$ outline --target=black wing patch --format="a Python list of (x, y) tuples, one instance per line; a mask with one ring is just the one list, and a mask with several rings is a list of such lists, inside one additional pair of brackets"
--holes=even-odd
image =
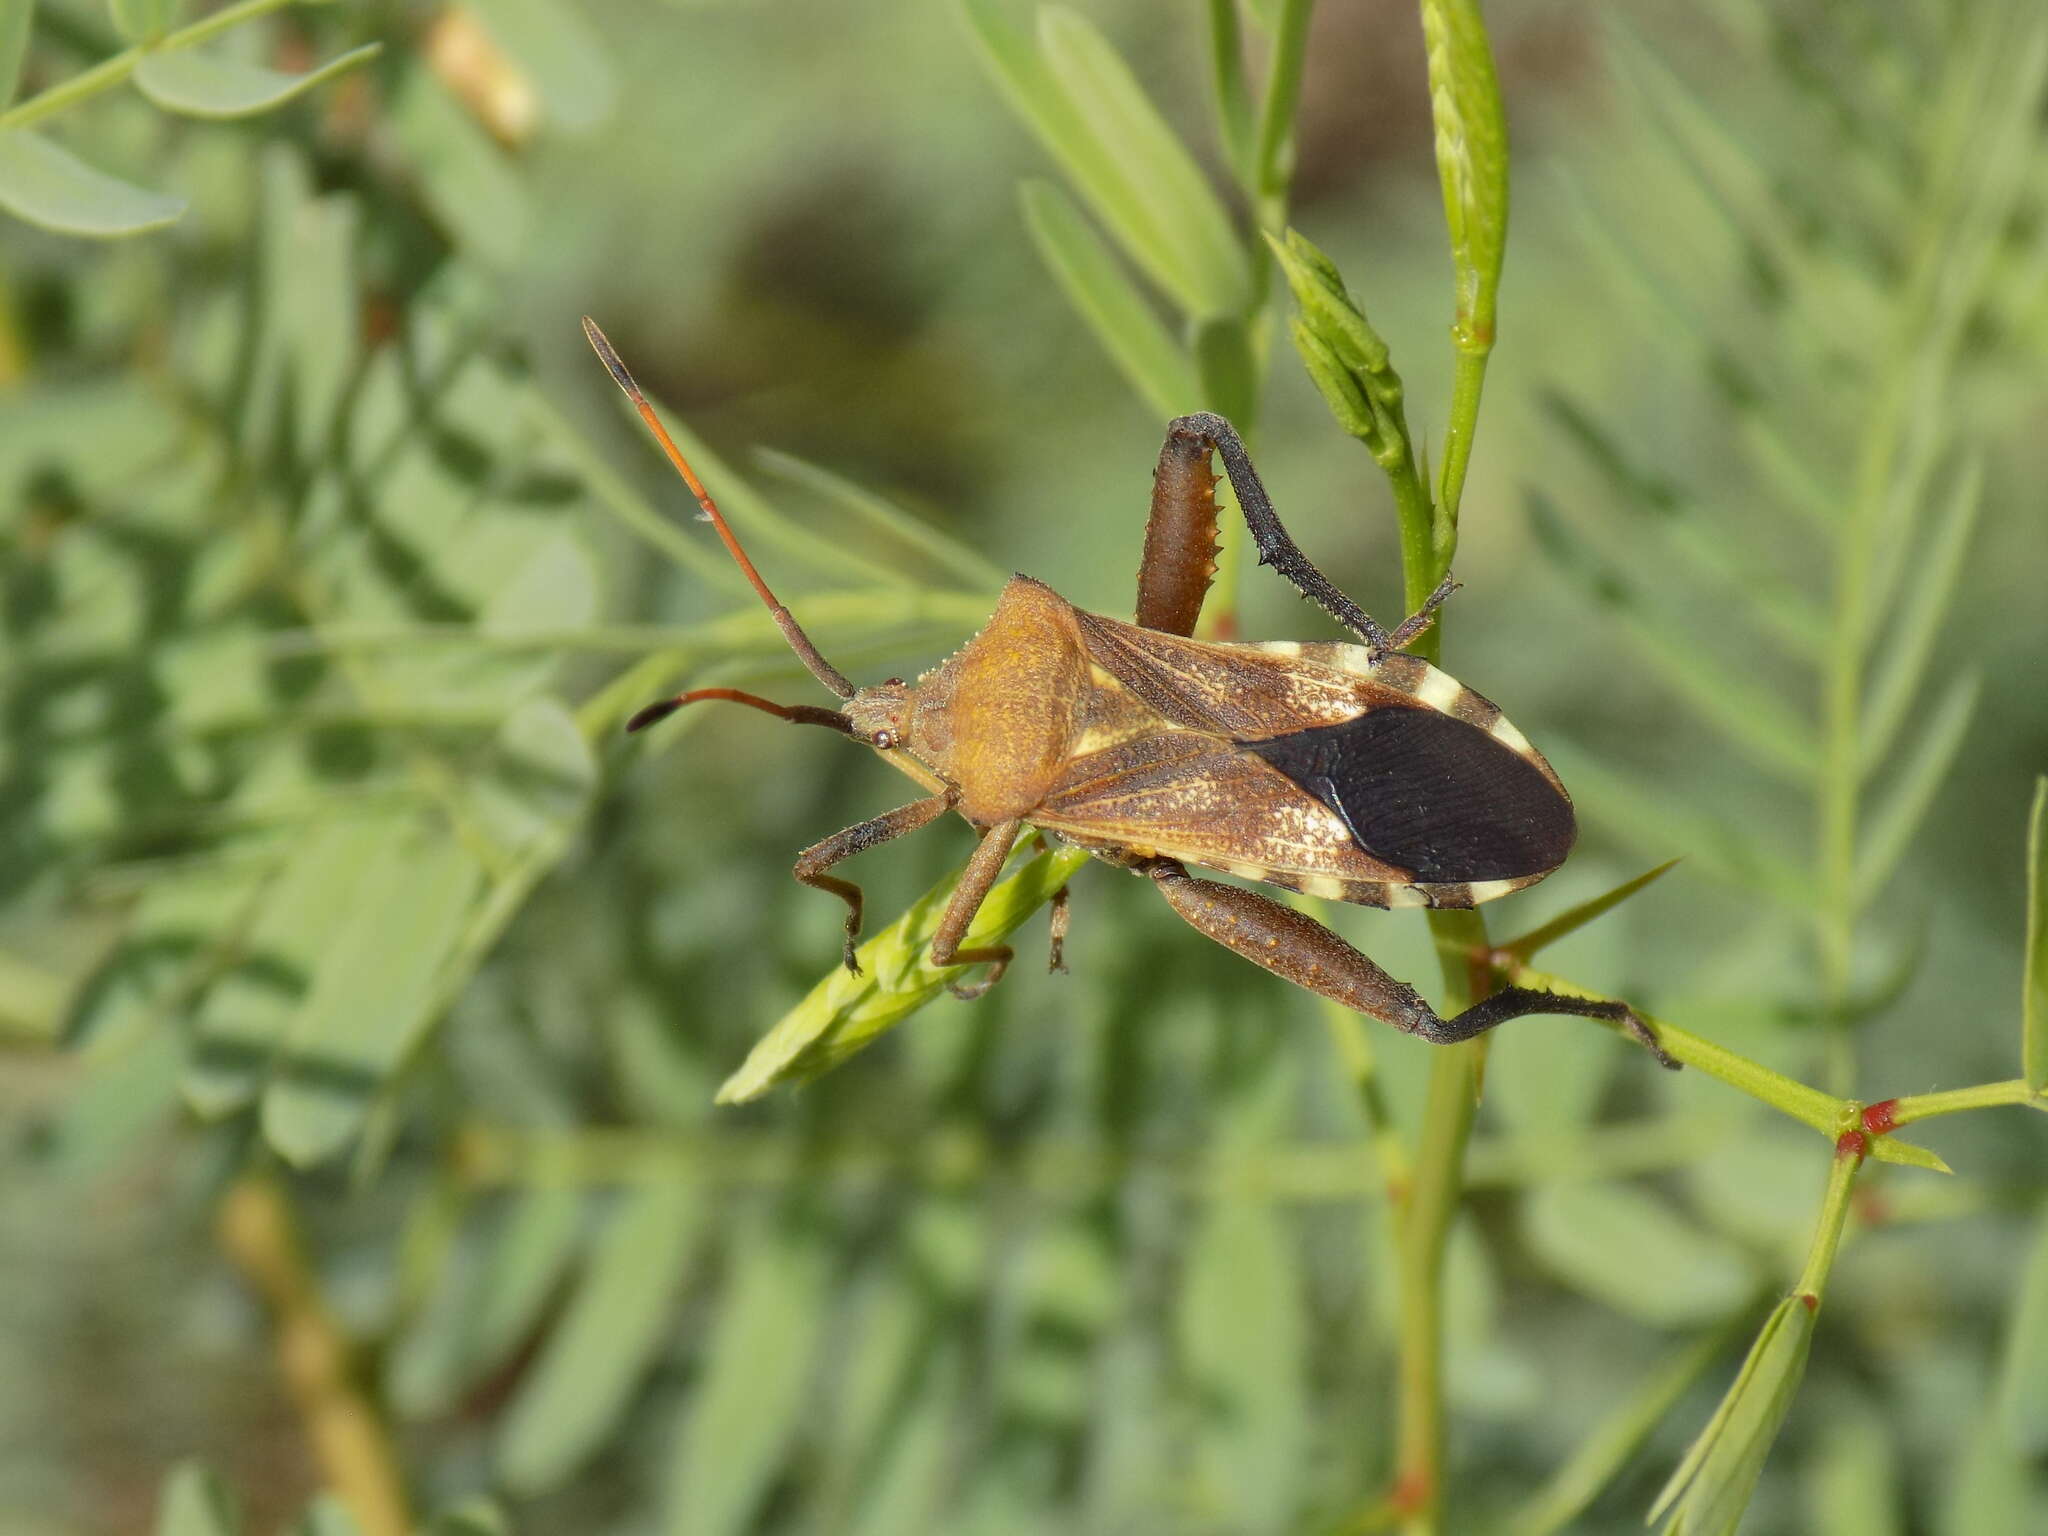
[(1339, 814), (1367, 854), (1413, 872), (1414, 880), (1456, 882), (1522, 878), (1561, 865), (1576, 837), (1571, 803), (1531, 762), (1484, 731), (1435, 709), (1383, 706), (1338, 723), (1241, 744)]

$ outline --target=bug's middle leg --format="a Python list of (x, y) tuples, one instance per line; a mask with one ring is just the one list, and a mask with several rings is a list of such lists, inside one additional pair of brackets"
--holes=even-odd
[(1357, 635), (1376, 656), (1399, 649), (1419, 635), (1456, 585), (1447, 577), (1416, 612), (1389, 633), (1324, 575), (1297, 546), (1281, 524), (1240, 436), (1226, 419), (1212, 413), (1195, 413), (1172, 421), (1160, 459), (1146, 541), (1145, 568), (1140, 570), (1139, 625), (1189, 634), (1214, 569), (1216, 517), (1209, 463), (1211, 451), (1221, 457), (1262, 563), (1274, 568), (1308, 598)]
[(932, 965), (941, 967), (987, 963), (991, 967), (985, 977), (976, 983), (949, 983), (949, 990), (962, 999), (978, 998), (999, 980), (1015, 952), (1007, 945), (960, 948), (961, 941), (1001, 871), (1021, 830), (1021, 821), (1013, 820), (994, 825), (985, 833), (966, 866), (942, 916), (929, 948)]
[(801, 852), (792, 872), (799, 882), (838, 896), (848, 904), (842, 962), (851, 973), (860, 974), (855, 945), (861, 928), (864, 900), (860, 886), (826, 873), (832, 866), (854, 855), (925, 826), (951, 809), (958, 795), (951, 790), (904, 806), (838, 832)]
[(1199, 931), (1261, 967), (1308, 990), (1438, 1044), (1466, 1041), (1512, 1018), (1541, 1012), (1595, 1017), (1625, 1024), (1667, 1068), (1679, 1065), (1664, 1053), (1647, 1026), (1626, 1005), (1511, 987), (1446, 1020), (1411, 986), (1400, 982), (1330, 930), (1306, 915), (1252, 891), (1190, 876), (1178, 862), (1159, 859), (1143, 867), (1178, 914)]
[(1170, 427), (1157, 464), (1138, 580), (1135, 621), (1140, 627), (1191, 637), (1217, 568), (1218, 523), (1210, 440), (1198, 432), (1176, 430), (1183, 424), (1179, 420)]
[(1064, 947), (1071, 923), (1070, 896), (1068, 886), (1062, 885), (1050, 899), (1048, 971), (1064, 974), (1068, 969), (1064, 957)]

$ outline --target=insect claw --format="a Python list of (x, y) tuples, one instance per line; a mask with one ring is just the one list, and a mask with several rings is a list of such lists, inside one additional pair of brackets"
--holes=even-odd
[(1627, 1031), (1648, 1049), (1660, 1066), (1667, 1070), (1677, 1071), (1682, 1069), (1682, 1063), (1667, 1053), (1648, 1024), (1631, 1009), (1624, 1011), (1623, 1021)]

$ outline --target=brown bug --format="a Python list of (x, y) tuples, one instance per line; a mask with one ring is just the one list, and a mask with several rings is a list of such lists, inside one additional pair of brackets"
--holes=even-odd
[[(954, 990), (975, 997), (997, 981), (1014, 954), (1008, 946), (965, 948), (960, 942), (1027, 825), (1150, 878), (1177, 913), (1202, 933), (1286, 980), (1435, 1043), (1458, 1043), (1526, 1013), (1560, 1013), (1620, 1021), (1674, 1067), (1627, 1006), (1512, 986), (1445, 1020), (1418, 994), (1315, 920), (1251, 890), (1190, 876), (1188, 863), (1304, 894), (1370, 906), (1470, 907), (1534, 884), (1562, 864), (1576, 837), (1572, 802), (1552, 768), (1493, 704), (1402, 648), (1422, 632), (1454, 585), (1447, 579), (1416, 614), (1386, 632), (1319, 572), (1283, 530), (1235, 429), (1215, 414), (1186, 415), (1170, 424), (1156, 473), (1133, 624), (1082, 612), (1035, 579), (1013, 576), (984, 628), (948, 660), (918, 679), (857, 688), (827, 662), (759, 575), (601, 331), (586, 317), (585, 335), (656, 436), (800, 660), (845, 706), (782, 705), (729, 687), (693, 690), (641, 709), (626, 727), (635, 732), (689, 703), (718, 698), (839, 731), (882, 752), (932, 794), (826, 838), (798, 856), (795, 878), (846, 901), (844, 964), (855, 972), (863, 893), (829, 872), (843, 860), (958, 811), (981, 835), (930, 943), (934, 966), (987, 964), (984, 980)], [(1213, 643), (1190, 638), (1216, 566), (1213, 452), (1221, 456), (1261, 557), (1363, 642)], [(1063, 891), (1054, 908), (1053, 966), (1064, 926)]]

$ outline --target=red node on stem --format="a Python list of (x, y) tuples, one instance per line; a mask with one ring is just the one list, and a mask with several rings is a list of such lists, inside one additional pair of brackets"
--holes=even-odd
[(1389, 1501), (1393, 1509), (1404, 1515), (1411, 1514), (1424, 1508), (1429, 1501), (1432, 1485), (1431, 1476), (1426, 1469), (1410, 1469), (1399, 1476), (1391, 1493)]
[(1851, 1130), (1841, 1134), (1836, 1143), (1836, 1152), (1838, 1157), (1852, 1157), (1860, 1159), (1868, 1154), (1868, 1139), (1862, 1130)]
[(1896, 1129), (1896, 1122), (1893, 1117), (1898, 1101), (1895, 1097), (1869, 1105), (1862, 1112), (1861, 1119), (1863, 1128), (1873, 1136), (1882, 1136)]

